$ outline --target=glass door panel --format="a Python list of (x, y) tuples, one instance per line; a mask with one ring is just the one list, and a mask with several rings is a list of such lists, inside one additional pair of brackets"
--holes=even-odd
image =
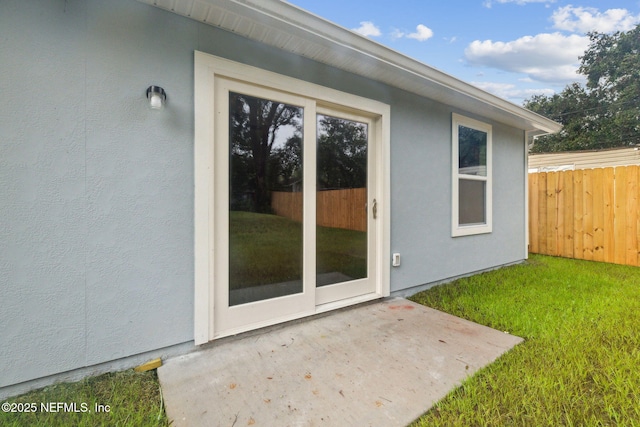
[(367, 212), (368, 190), (368, 124), (324, 114), (318, 114), (316, 118), (317, 122), (317, 159), (316, 216), (316, 287), (320, 287), (367, 278), (368, 274), (368, 223)]
[(303, 108), (275, 101), (229, 91), (229, 294), (229, 307), (303, 292), (303, 165), (302, 158), (303, 124)]

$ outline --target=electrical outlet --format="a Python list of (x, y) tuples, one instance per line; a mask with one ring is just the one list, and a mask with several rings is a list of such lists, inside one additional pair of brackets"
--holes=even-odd
[(400, 253), (393, 253), (392, 260), (392, 266), (395, 267), (399, 267), (401, 264), (401, 257)]

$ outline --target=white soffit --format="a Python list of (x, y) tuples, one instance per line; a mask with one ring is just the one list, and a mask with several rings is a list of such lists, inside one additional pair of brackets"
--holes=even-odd
[(450, 105), (464, 111), (471, 112), (533, 133), (553, 133), (562, 129), (559, 124), (451, 76), (295, 6), (280, 0), (137, 0), (284, 50), (359, 75)]

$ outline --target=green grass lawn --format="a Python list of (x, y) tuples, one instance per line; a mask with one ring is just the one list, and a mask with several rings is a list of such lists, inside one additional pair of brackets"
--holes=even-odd
[(538, 426), (640, 426), (640, 268), (539, 256), (533, 256), (528, 263), (470, 277), (417, 294), (411, 300), (525, 338), (524, 342), (467, 381), (414, 424), (418, 426), (490, 426), (503, 425)]
[[(93, 426), (169, 426), (162, 402), (159, 383), (155, 371), (137, 373), (131, 370), (121, 372), (106, 374), (74, 383), (56, 384), (0, 403), (8, 403), (21, 412), (10, 412), (0, 411), (0, 426), (7, 427), (40, 426), (44, 427)], [(37, 412), (25, 412), (25, 406), (29, 409), (37, 409)], [(101, 405), (98, 412), (96, 412), (96, 404)], [(66, 408), (57, 403), (67, 404)]]

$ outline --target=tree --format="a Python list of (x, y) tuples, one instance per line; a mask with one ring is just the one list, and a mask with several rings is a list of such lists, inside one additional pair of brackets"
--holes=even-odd
[[(278, 137), (278, 132), (288, 126), (298, 132), (301, 125), (302, 108), (260, 98), (230, 92), (230, 123), (232, 207), (237, 208), (241, 207), (255, 212), (270, 213), (270, 192), (272, 160), (272, 151), (277, 143), (282, 143)], [(247, 194), (252, 194), (251, 206), (247, 207), (246, 198)]]
[(367, 177), (367, 128), (366, 124), (329, 116), (320, 116), (318, 123), (318, 138), (317, 165), (318, 189), (362, 188), (366, 187)]
[(559, 133), (538, 138), (531, 151), (537, 152), (577, 151), (595, 148), (605, 148), (602, 144), (604, 140), (602, 134), (598, 130), (600, 125), (601, 113), (607, 109), (597, 97), (592, 95), (579, 83), (570, 84), (559, 94), (551, 96), (537, 95), (526, 101), (525, 107), (548, 117), (553, 120), (563, 124), (563, 128)]
[[(230, 151), (231, 209), (271, 214), (271, 191), (302, 191), (303, 154), (303, 139), (302, 134), (303, 108), (231, 92), (230, 97)], [(367, 124), (319, 114), (317, 122), (317, 172), (319, 189), (355, 188), (365, 187), (367, 178)], [(311, 145), (306, 149), (315, 149)]]
[(546, 152), (609, 148), (640, 144), (640, 24), (634, 29), (627, 32), (617, 32), (613, 34), (589, 33), (590, 45), (581, 58), (581, 65), (578, 71), (587, 77), (586, 87), (576, 82), (568, 86), (560, 93), (552, 96), (537, 95), (525, 101), (524, 107), (564, 124), (563, 130), (557, 134), (538, 138), (531, 152)]
[(301, 191), (302, 187), (303, 174), (302, 165), (302, 139), (301, 135), (297, 134), (287, 139), (283, 146), (273, 149), (269, 163), (269, 177), (270, 187), (277, 191)]

